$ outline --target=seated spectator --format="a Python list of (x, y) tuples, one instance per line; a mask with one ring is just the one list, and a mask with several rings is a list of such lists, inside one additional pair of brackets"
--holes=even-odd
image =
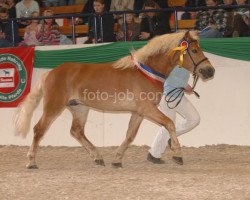
[[(34, 0), (24, 0), (20, 1), (20, 2), (16, 4), (16, 17), (19, 18), (27, 17), (31, 17), (31, 13), (35, 11), (37, 11), (39, 14), (39, 7), (38, 3)], [(19, 27), (21, 27), (21, 28), (25, 27), (30, 23), (26, 20), (24, 21), (20, 21), (19, 23)]]
[[(133, 10), (134, 8), (134, 0), (111, 0), (110, 12), (111, 11), (118, 11)], [(124, 16), (121, 15), (114, 15), (114, 18), (116, 21), (121, 23), (122, 20), (118, 20), (120, 19)]]
[[(227, 20), (225, 30), (223, 36), (224, 37), (232, 37), (233, 33), (234, 16), (234, 10), (230, 8), (231, 9), (225, 9), (225, 10), (227, 14)], [(223, 0), (223, 4), (221, 5), (226, 5), (231, 6), (229, 5), (234, 5), (234, 0)]]
[[(227, 23), (227, 14), (225, 10), (219, 9), (217, 10), (199, 11), (197, 14), (196, 20), (196, 24), (195, 29), (197, 29), (199, 32), (199, 36), (202, 38), (212, 38), (223, 37)], [(209, 6), (217, 6), (217, 0), (206, 0), (206, 5)]]
[(249, 11), (244, 11), (246, 12), (239, 13), (234, 16), (234, 28), (233, 37), (249, 37), (250, 35), (250, 16)]
[[(20, 42), (18, 46), (33, 46), (40, 45), (40, 43), (37, 38), (36, 36), (38, 32), (38, 31), (41, 27), (40, 28), (39, 20), (35, 19), (33, 19), (29, 25), (25, 28), (24, 39), (22, 42)], [(40, 14), (36, 11), (35, 11), (30, 15), (33, 17), (38, 17), (39, 15)]]
[(88, 40), (84, 43), (94, 43), (111, 42), (115, 41), (114, 30), (114, 20), (113, 15), (109, 14), (102, 14), (106, 11), (105, 8), (104, 0), (94, 0), (93, 5), (95, 12), (90, 16), (88, 24), (89, 28), (88, 36)]
[[(185, 4), (185, 7), (192, 8), (194, 8), (202, 6), (206, 6), (205, 0), (187, 0)], [(195, 19), (196, 19), (196, 11), (186, 11), (182, 14), (181, 18), (182, 20)]]
[[(13, 23), (14, 27), (14, 30), (12, 30), (12, 23), (9, 21), (4, 21), (7, 20), (9, 17), (8, 10), (9, 9), (1, 7), (3, 8), (0, 8), (0, 44), (0, 48), (7, 47), (11, 47), (13, 43), (13, 41), (15, 46), (20, 40), (19, 36), (18, 35), (18, 27), (16, 23), (15, 22)], [(13, 34), (14, 35), (14, 42), (13, 40)]]
[[(166, 33), (169, 32), (168, 25), (165, 20), (162, 16), (162, 14), (158, 12), (157, 13), (153, 12), (145, 12), (147, 13), (143, 13), (142, 18), (140, 32), (139, 39), (142, 40), (147, 40), (152, 38), (157, 35), (161, 35)], [(159, 5), (154, 1), (152, 0), (147, 0), (144, 4), (143, 10), (149, 10), (156, 9), (160, 9)]]
[(16, 6), (15, 0), (6, 0), (6, 2), (8, 6), (9, 18), (16, 18), (16, 9), (15, 4)]
[[(42, 45), (56, 45), (60, 44), (60, 39), (61, 35), (59, 31), (59, 27), (57, 23), (56, 24), (55, 19), (43, 19), (45, 20), (41, 20), (41, 23), (39, 27), (38, 31), (36, 35), (37, 39), (41, 44)], [(53, 11), (49, 10), (45, 10), (43, 14), (43, 16), (53, 16)]]
[[(84, 14), (88, 14), (93, 13), (95, 12), (93, 6), (93, 1), (95, 0), (87, 0), (86, 4), (85, 4), (83, 9), (81, 13)], [(85, 16), (81, 18), (80, 17), (77, 23), (80, 24), (84, 24), (88, 23), (89, 19), (89, 16)], [(105, 11), (108, 12), (109, 12), (110, 8), (111, 0), (104, 0), (105, 7)]]
[(0, 0), (0, 8), (3, 8), (1, 7), (6, 8), (8, 9), (9, 7), (7, 3), (6, 4), (6, 0)]
[[(140, 28), (140, 24), (135, 21), (135, 17), (133, 13), (130, 13), (126, 14), (126, 41), (134, 41), (139, 40)], [(124, 24), (122, 24), (118, 26), (117, 37), (117, 41), (125, 41), (125, 37)]]
[[(237, 9), (237, 11), (235, 13), (233, 27), (233, 37), (245, 37), (250, 36), (249, 33), (249, 12), (247, 8), (239, 8), (241, 9)], [(247, 1), (248, 0), (236, 0), (237, 5), (246, 5)]]

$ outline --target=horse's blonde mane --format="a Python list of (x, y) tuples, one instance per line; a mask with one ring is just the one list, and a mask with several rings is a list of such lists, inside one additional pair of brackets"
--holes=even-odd
[[(151, 40), (144, 46), (138, 50), (134, 52), (134, 56), (138, 62), (143, 63), (145, 63), (149, 57), (159, 53), (166, 53), (168, 52), (179, 45), (181, 40), (182, 40), (186, 32), (182, 31), (174, 34), (166, 34), (159, 36), (156, 37)], [(131, 56), (127, 56), (120, 59), (113, 64), (114, 69), (115, 68), (125, 69), (127, 68), (134, 67), (134, 65), (131, 59)], [(197, 31), (190, 31), (191, 36), (194, 40), (198, 40), (199, 39), (197, 33)]]

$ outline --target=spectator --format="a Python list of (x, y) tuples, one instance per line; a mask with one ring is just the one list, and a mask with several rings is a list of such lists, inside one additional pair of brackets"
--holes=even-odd
[(1, 48), (6, 47), (11, 47), (14, 41), (14, 45), (16, 45), (19, 41), (18, 31), (18, 27), (16, 23), (14, 22), (13, 21), (14, 28), (12, 31), (12, 26), (11, 22), (7, 21), (6, 21), (9, 17), (8, 10), (9, 9), (1, 7), (3, 8), (0, 8), (0, 20), (0, 46)]
[[(43, 21), (42, 19), (40, 26), (36, 35), (37, 39), (41, 44), (42, 45), (56, 45), (60, 44), (60, 39), (61, 35), (59, 31), (59, 27), (57, 23), (56, 24), (55, 19), (44, 19)], [(48, 16), (53, 16), (53, 11), (49, 10), (45, 10), (43, 14), (43, 16), (45, 16), (50, 17)]]
[[(185, 4), (185, 7), (192, 8), (194, 8), (202, 6), (206, 6), (205, 0), (187, 0)], [(196, 11), (186, 11), (182, 14), (181, 18), (182, 20), (195, 19), (196, 19)]]
[(249, 11), (244, 11), (246, 12), (239, 13), (235, 15), (234, 20), (234, 28), (233, 37), (249, 37), (250, 35), (250, 16)]
[[(230, 8), (231, 9), (225, 9), (225, 10), (227, 13), (227, 20), (225, 29), (224, 34), (223, 36), (226, 37), (232, 37), (233, 33), (234, 16), (234, 10)], [(226, 5), (231, 6), (229, 5), (234, 5), (234, 0), (223, 0), (223, 4)]]
[[(130, 13), (126, 14), (126, 41), (134, 41), (139, 40), (140, 28), (140, 24), (135, 21), (135, 17), (133, 13)], [(122, 25), (119, 25), (117, 33), (117, 41), (124, 41), (125, 39), (125, 37), (124, 24), (120, 24)]]
[[(147, 40), (152, 38), (157, 35), (161, 35), (166, 33), (170, 31), (166, 22), (164, 18), (163, 20), (162, 13), (151, 12), (147, 12), (142, 15), (142, 17), (141, 26), (139, 38), (141, 40)], [(152, 0), (147, 0), (144, 4), (143, 10), (149, 10), (156, 9), (160, 9), (159, 5), (154, 1)]]
[[(111, 0), (110, 12), (111, 11), (124, 11), (130, 9), (128, 10), (133, 10), (134, 8), (134, 0)], [(118, 20), (122, 18), (122, 15), (114, 15), (114, 19), (121, 23), (122, 20)]]
[[(39, 14), (39, 7), (38, 3), (34, 0), (24, 0), (20, 1), (20, 2), (16, 4), (16, 17), (19, 18), (27, 17), (31, 17), (31, 13), (35, 11), (37, 11)], [(24, 21), (20, 21), (19, 23), (19, 27), (25, 27), (30, 23), (26, 20)]]
[(6, 2), (8, 6), (9, 18), (16, 18), (16, 9), (15, 4), (16, 6), (15, 1), (16, 0), (6, 0)]
[(111, 42), (115, 41), (114, 30), (114, 20), (113, 15), (109, 14), (102, 14), (106, 11), (105, 9), (105, 5), (104, 0), (94, 0), (93, 5), (95, 12), (90, 16), (88, 24), (89, 28), (88, 39), (86, 42), (87, 43), (96, 43), (107, 42)]
[[(25, 28), (24, 39), (23, 41), (19, 43), (19, 46), (33, 46), (40, 45), (40, 43), (37, 38), (36, 36), (40, 28), (41, 28), (39, 24), (39, 20), (35, 19), (33, 19), (29, 25)], [(36, 11), (34, 11), (31, 15), (31, 17), (38, 17), (39, 15), (40, 14)]]
[(6, 0), (0, 0), (0, 8), (3, 8), (1, 7), (5, 8), (9, 8), (9, 7), (6, 2)]
[[(210, 38), (223, 37), (227, 23), (227, 14), (225, 10), (219, 9), (217, 10), (200, 11), (197, 13), (196, 22), (196, 27), (195, 27), (199, 32), (199, 36), (202, 38)], [(209, 6), (217, 6), (218, 2), (217, 0), (206, 0), (206, 5)]]
[[(86, 4), (85, 4), (83, 9), (81, 13), (84, 14), (88, 14), (93, 13), (95, 12), (93, 6), (93, 4), (94, 0), (87, 0)], [(78, 22), (76, 23), (80, 24), (84, 24), (88, 23), (89, 19), (89, 16), (84, 16), (83, 18), (79, 18)], [(104, 0), (105, 6), (105, 11), (107, 11), (107, 13), (110, 9), (111, 0)]]

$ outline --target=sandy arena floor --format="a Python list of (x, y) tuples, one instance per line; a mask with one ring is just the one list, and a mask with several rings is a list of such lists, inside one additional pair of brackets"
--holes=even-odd
[(99, 148), (103, 155), (106, 165), (105, 167), (95, 165), (85, 150), (79, 147), (41, 147), (38, 152), (37, 158), (38, 170), (29, 170), (24, 167), (27, 161), (26, 155), (29, 147), (11, 146), (0, 146), (0, 200), (55, 200), (59, 199), (82, 200), (109, 200), (113, 199), (150, 200), (176, 200), (204, 200), (223, 200), (227, 199), (238, 200), (250, 200), (250, 147), (222, 145), (216, 146), (209, 146), (197, 148), (189, 148), (183, 147), (184, 162), (184, 166), (179, 166), (171, 161), (171, 154), (168, 150), (163, 159), (167, 162), (165, 164), (159, 165), (149, 163), (146, 159), (148, 146), (131, 146), (125, 155), (122, 169), (116, 169), (111, 166), (111, 161), (115, 151), (116, 147)]

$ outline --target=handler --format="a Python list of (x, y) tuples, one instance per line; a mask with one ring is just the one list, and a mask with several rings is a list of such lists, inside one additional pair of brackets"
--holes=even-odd
[[(176, 119), (176, 113), (180, 114), (185, 120), (185, 122), (181, 124), (176, 125), (176, 131), (177, 137), (183, 134), (188, 132), (198, 125), (200, 121), (200, 117), (198, 112), (192, 104), (186, 97), (183, 92), (190, 94), (194, 92), (192, 87), (188, 83), (190, 75), (189, 71), (182, 67), (176, 66), (169, 75), (165, 81), (163, 95), (159, 104), (161, 112), (162, 112), (167, 116), (175, 123)], [(159, 130), (152, 144), (147, 157), (147, 160), (153, 163), (161, 164), (165, 162), (160, 158), (169, 144), (171, 149), (171, 142), (170, 137), (168, 132), (163, 125)], [(173, 160), (179, 164), (183, 164), (182, 160), (179, 162), (175, 160)]]

